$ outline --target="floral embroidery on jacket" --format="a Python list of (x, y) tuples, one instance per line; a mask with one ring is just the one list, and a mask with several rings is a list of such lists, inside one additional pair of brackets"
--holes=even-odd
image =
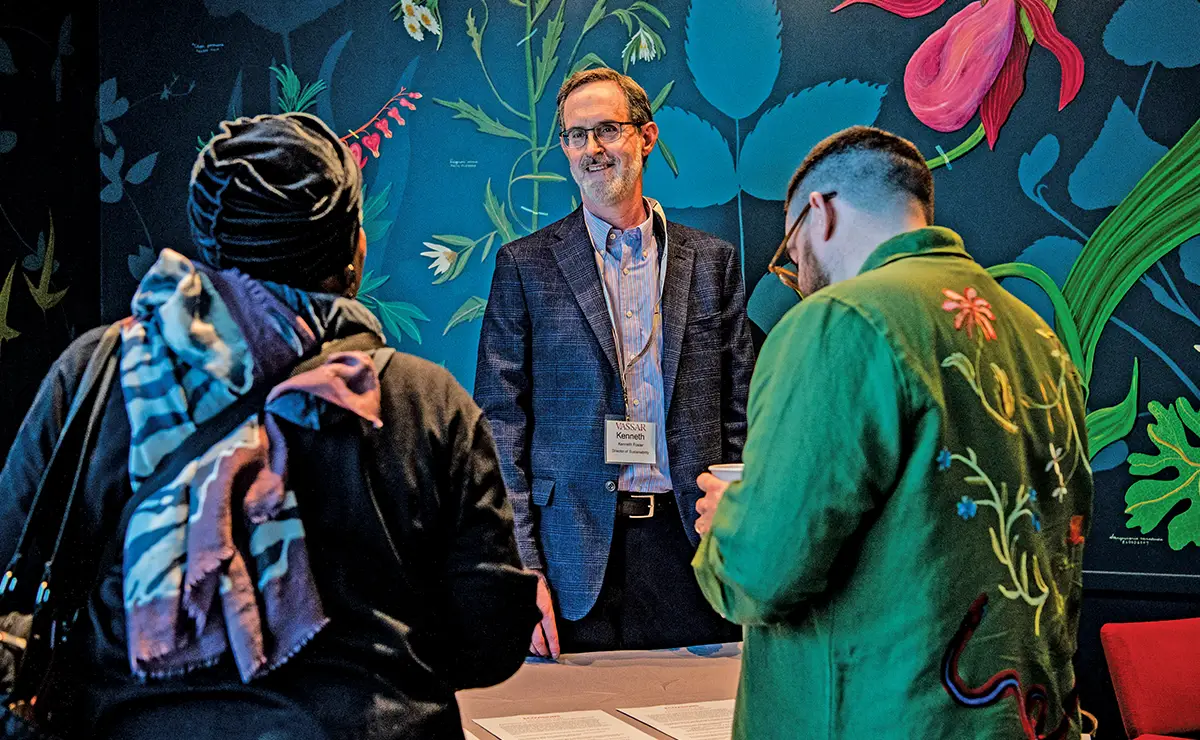
[(967, 286), (962, 295), (946, 288), (942, 292), (947, 299), (942, 305), (943, 310), (950, 312), (957, 312), (954, 324), (956, 330), (960, 330), (965, 326), (968, 337), (973, 338), (973, 330), (977, 325), (983, 338), (990, 341), (997, 339), (997, 334), (991, 322), (997, 320), (988, 301), (980, 296), (974, 287)]

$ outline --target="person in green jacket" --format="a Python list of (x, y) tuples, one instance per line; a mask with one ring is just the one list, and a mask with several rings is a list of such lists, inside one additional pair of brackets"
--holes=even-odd
[(770, 332), (752, 378), (743, 479), (730, 485), (703, 474), (698, 530), (705, 534), (692, 564), (706, 598), (722, 615), (746, 626), (734, 735), (738, 738), (933, 740), (1079, 738), (1080, 726), (1072, 660), (1077, 644), (1083, 546), (1090, 526), (1093, 486), (1084, 433), (1084, 399), (1078, 372), (1053, 331), (1035, 312), (1003, 289), (971, 258), (956, 232), (933, 225), (933, 178), (912, 143), (878, 129), (854, 126), (821, 142), (800, 165), (787, 192), (785, 249), (798, 271), (771, 268), (804, 298)]

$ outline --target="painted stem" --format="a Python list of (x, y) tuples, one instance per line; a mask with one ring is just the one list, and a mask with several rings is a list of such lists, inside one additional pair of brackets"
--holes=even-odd
[(0, 216), (2, 214), (19, 241), (32, 253), (36, 254), (36, 250), (27, 242), (24, 239), (13, 223), (1, 204), (0, 207)]
[(1143, 102), (1153, 73), (1157, 63), (1156, 59), (1152, 61), (1141, 89), (1134, 113), (1135, 119), (1136, 121), (1138, 119)]
[[(739, 186), (737, 195), (738, 207), (739, 235), (740, 262), (743, 284), (745, 281), (745, 246), (743, 211), (742, 190)], [(740, 120), (735, 119), (735, 150), (736, 154), (735, 171), (740, 171), (740, 150), (741, 146), (740, 135)]]
[(125, 190), (125, 196), (133, 208), (140, 222), (146, 237), (148, 243), (147, 245), (152, 251), (154, 248), (152, 238), (143, 217), (128, 191), (128, 187)]
[(948, 152), (935, 158), (925, 161), (930, 170), (933, 170), (955, 160), (969, 152), (985, 138), (985, 131), (982, 123), (966, 140)]
[(292, 61), (291, 46), (289, 36), (287, 32), (281, 33), (285, 58), (285, 62), (288, 67), (294, 69)]
[(1192, 393), (1195, 398), (1200, 399), (1200, 389), (1196, 385), (1168, 355), (1150, 339), (1128, 324), (1115, 317), (1110, 317), (1110, 322), (1123, 329), (1157, 355), (1181, 380)]
[[(534, 69), (531, 43), (524, 43), (524, 48), (528, 101), (529, 99), (530, 144), (535, 147), (539, 136), (537, 117), (537, 101), (535, 90)], [(537, 231), (540, 190), (538, 180), (532, 180), (531, 231)], [(526, 33), (531, 35), (534, 29), (533, 23), (534, 20), (532, 2), (526, 2)], [(531, 174), (539, 174), (540, 159), (531, 158)]]
[(1086, 243), (1089, 237), (1081, 230), (1050, 206), (1041, 192), (1048, 186), (1044, 183), (1040, 183), (1034, 191), (1038, 197), (1035, 201), (1045, 210), (1051, 215), (1074, 232)]

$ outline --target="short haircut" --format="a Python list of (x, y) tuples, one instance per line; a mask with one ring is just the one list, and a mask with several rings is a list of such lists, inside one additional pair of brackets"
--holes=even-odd
[(592, 68), (577, 72), (564, 81), (557, 95), (557, 108), (560, 126), (565, 126), (563, 117), (565, 101), (570, 94), (582, 86), (597, 82), (616, 82), (624, 94), (629, 113), (629, 120), (638, 125), (644, 124), (653, 120), (650, 101), (644, 89), (630, 77), (610, 68)]
[(909, 205), (913, 200), (919, 205), (928, 223), (932, 224), (934, 216), (934, 185), (932, 175), (920, 152), (910, 141), (880, 129), (866, 126), (854, 126), (834, 134), (817, 144), (804, 159), (790, 181), (784, 206), (786, 214), (798, 190), (803, 193), (836, 191), (840, 197), (863, 206), (877, 205), (883, 208)]

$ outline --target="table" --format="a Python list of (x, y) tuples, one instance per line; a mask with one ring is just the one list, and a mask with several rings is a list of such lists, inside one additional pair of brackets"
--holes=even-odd
[(463, 725), (480, 738), (493, 737), (472, 721), (477, 718), (596, 709), (605, 710), (653, 737), (665, 740), (670, 737), (619, 713), (615, 709), (728, 699), (735, 698), (741, 659), (741, 643), (656, 651), (625, 651), (561, 655), (557, 662), (530, 658), (510, 680), (497, 686), (460, 692), (457, 696)]

